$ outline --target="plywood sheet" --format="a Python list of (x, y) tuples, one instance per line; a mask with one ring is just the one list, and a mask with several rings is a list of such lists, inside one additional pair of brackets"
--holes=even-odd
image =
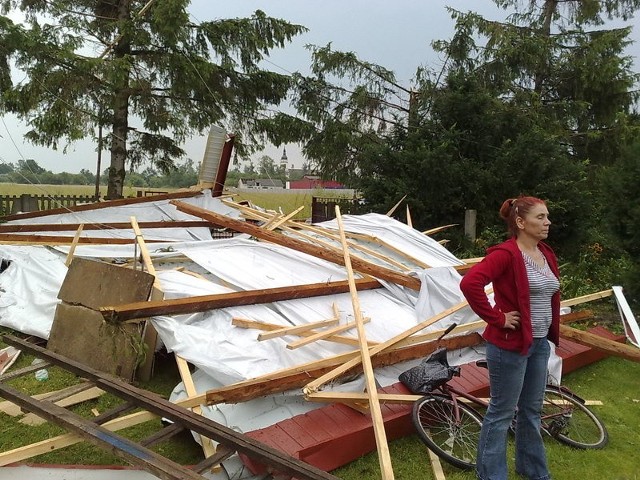
[(61, 303), (57, 307), (47, 347), (48, 349), (103, 372), (118, 376), (130, 381), (133, 377), (142, 343), (138, 324), (112, 324), (105, 321), (99, 312), (82, 306), (72, 305)]
[(74, 258), (69, 267), (68, 272), (59, 291), (58, 298), (69, 304), (82, 305), (95, 310), (105, 306), (125, 304), (148, 299), (155, 278), (148, 273), (121, 267), (97, 261), (80, 258)]

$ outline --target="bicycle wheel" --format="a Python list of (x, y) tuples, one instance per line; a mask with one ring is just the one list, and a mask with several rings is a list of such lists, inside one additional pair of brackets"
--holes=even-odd
[(443, 395), (428, 395), (416, 401), (413, 406), (412, 419), (415, 427), (421, 439), (427, 446), (431, 450), (442, 459), (455, 466), (462, 469), (474, 469), (476, 463), (477, 449), (482, 421), (482, 417), (474, 410), (461, 402), (454, 403), (451, 398)]
[(604, 447), (608, 441), (608, 433), (603, 423), (584, 403), (579, 397), (564, 389), (553, 386), (547, 386), (545, 390), (545, 398), (543, 406), (542, 419), (543, 429), (552, 436), (561, 442), (576, 448), (585, 449), (596, 449)]

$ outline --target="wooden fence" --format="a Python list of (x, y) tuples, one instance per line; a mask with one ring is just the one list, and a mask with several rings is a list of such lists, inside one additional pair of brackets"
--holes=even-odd
[(312, 204), (311, 208), (312, 212), (312, 223), (316, 223), (331, 220), (336, 217), (335, 210), (335, 206), (339, 205), (341, 214), (360, 214), (365, 213), (365, 209), (358, 199), (353, 199), (322, 197), (312, 197)]
[(0, 195), (0, 216), (14, 214), (20, 212), (27, 212), (45, 210), (74, 206), (80, 203), (92, 203), (96, 201), (96, 197), (92, 195), (41, 195), (24, 194), (20, 195)]

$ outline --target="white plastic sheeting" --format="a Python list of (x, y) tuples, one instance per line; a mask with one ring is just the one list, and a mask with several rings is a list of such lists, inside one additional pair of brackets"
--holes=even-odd
[[(191, 314), (153, 317), (152, 321), (165, 347), (198, 367), (193, 377), (198, 393), (356, 349), (329, 341), (318, 341), (294, 350), (285, 348), (287, 343), (298, 338), (291, 336), (257, 342), (258, 331), (233, 326), (230, 321), (236, 317), (285, 326), (301, 325), (333, 317), (333, 303), (337, 305), (341, 324), (354, 321), (351, 294), (344, 294), (291, 300), (259, 305), (238, 306)], [(147, 245), (151, 256), (157, 261), (157, 275), (167, 299), (344, 280), (347, 276), (344, 267), (277, 245), (250, 240), (245, 236), (213, 241), (199, 229), (182, 229), (186, 235), (165, 234), (162, 229), (148, 231), (155, 238), (166, 237), (180, 242)], [(389, 253), (380, 243), (391, 245), (396, 251), (393, 258), (405, 264), (422, 283), (419, 293), (394, 285), (357, 293), (363, 316), (370, 319), (365, 328), (368, 341), (383, 342), (463, 301), (459, 287), (460, 275), (451, 267), (463, 263), (437, 242), (407, 226), (383, 215), (370, 214), (359, 217), (347, 215), (342, 218), (347, 231), (376, 237), (364, 242), (368, 247)], [(0, 255), (13, 263), (0, 276), (0, 324), (47, 339), (52, 324), (58, 292), (66, 273), (65, 256), (43, 247), (0, 246)], [(263, 427), (323, 405), (304, 401), (299, 389), (234, 405), (222, 404), (203, 407), (203, 414), (241, 432)], [(62, 215), (56, 220), (61, 223), (120, 222), (135, 216), (139, 222), (189, 218), (164, 201), (155, 203)], [(75, 256), (105, 258), (130, 258), (140, 253), (131, 245), (78, 245)], [(376, 370), (376, 380), (383, 386), (395, 383), (401, 372), (418, 363), (420, 359)], [(466, 307), (423, 330), (427, 331), (445, 328), (453, 322), (464, 325), (478, 318)], [(229, 209), (207, 193), (185, 201), (223, 214)], [(465, 363), (482, 356), (482, 347), (457, 351), (449, 357), (451, 364)], [(176, 270), (174, 263), (163, 265), (161, 257), (187, 256), (186, 269), (202, 274), (198, 276)], [(349, 391), (364, 391), (364, 381), (360, 378), (343, 384), (333, 383), (325, 387)], [(187, 396), (180, 383), (170, 398), (174, 400)], [(416, 267), (417, 262), (435, 267), (426, 269)], [(355, 329), (343, 334), (358, 338)], [(371, 255), (369, 261), (383, 263)], [(31, 223), (44, 223), (41, 217)], [(55, 223), (50, 216), (45, 223)], [(247, 478), (246, 473), (233, 478)]]
[[(419, 260), (430, 267), (441, 267), (461, 265), (465, 264), (435, 240), (411, 227), (385, 215), (371, 213), (363, 215), (342, 215), (342, 222), (346, 232), (371, 236), (374, 240), (367, 243), (367, 247), (380, 251), (384, 251), (386, 255), (405, 263), (410, 267), (416, 268), (407, 257), (412, 257)], [(391, 246), (407, 255), (395, 254), (390, 255), (389, 250), (378, 247), (375, 239)], [(331, 220), (317, 225), (325, 228), (338, 230), (337, 220)]]
[(52, 325), (56, 307), (59, 301), (57, 295), (67, 272), (67, 268), (64, 263), (65, 257), (41, 246), (22, 246), (0, 245), (0, 258), (10, 261), (10, 265), (0, 274), (0, 324), (21, 332), (47, 339)]
[[(121, 222), (129, 223), (132, 216), (139, 222), (166, 222), (188, 220), (201, 220), (200, 218), (178, 211), (174, 205), (170, 204), (171, 200), (165, 200), (149, 201), (94, 209), (28, 218), (7, 222), (6, 225), (65, 224), (82, 224), (105, 225), (104, 229), (98, 230), (87, 230), (82, 232), (81, 237), (108, 238), (126, 238), (131, 239), (135, 237), (133, 230), (109, 228), (106, 224)], [(208, 227), (192, 227), (190, 228), (159, 228), (141, 229), (143, 235), (146, 240), (154, 240), (171, 242), (181, 241), (208, 240), (212, 238)], [(186, 203), (221, 214), (238, 218), (239, 214), (237, 210), (222, 203), (220, 199), (212, 197), (210, 189), (195, 193), (193, 197), (176, 199), (182, 202)], [(76, 231), (41, 231), (39, 235), (51, 235), (74, 236)], [(32, 233), (28, 231), (25, 235)]]

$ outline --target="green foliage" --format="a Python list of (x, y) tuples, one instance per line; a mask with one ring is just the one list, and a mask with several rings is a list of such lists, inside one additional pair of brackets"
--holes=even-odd
[(628, 254), (631, 267), (625, 271), (624, 284), (629, 295), (636, 305), (640, 305), (640, 205), (637, 200), (638, 196), (638, 185), (640, 185), (640, 141), (636, 141), (622, 153), (615, 164), (601, 171), (598, 180), (601, 187), (599, 192), (602, 211), (603, 225), (611, 235)]
[(571, 298), (609, 289), (614, 285), (628, 284), (624, 281), (632, 268), (632, 263), (628, 255), (615, 251), (598, 242), (586, 245), (580, 248), (578, 256), (571, 262), (561, 263), (560, 267), (561, 279), (561, 289), (564, 298)]
[[(222, 19), (194, 24), (187, 13), (188, 0), (149, 2), (138, 0), (119, 3), (117, 9), (111, 2), (88, 2), (81, 0), (30, 1), (2, 0), (2, 10), (19, 9), (27, 17), (23, 25), (15, 25), (6, 17), (0, 17), (0, 76), (3, 87), (0, 96), (0, 112), (13, 112), (31, 128), (26, 137), (35, 144), (56, 148), (84, 138), (97, 138), (97, 130), (102, 126), (106, 131), (104, 141), (111, 154), (109, 173), (109, 198), (121, 197), (126, 168), (150, 162), (167, 173), (184, 154), (180, 146), (189, 136), (206, 131), (212, 124), (221, 123), (236, 134), (236, 146), (241, 155), (260, 145), (262, 139), (257, 116), (271, 106), (275, 106), (285, 99), (291, 85), (290, 77), (261, 69), (258, 64), (275, 48), (282, 48), (296, 35), (304, 31), (304, 27), (269, 17), (257, 10), (250, 18)], [(8, 66), (12, 61), (25, 80), (11, 85)]]
[[(475, 13), (450, 10), (456, 28), (452, 40), (435, 42), (434, 47), (446, 60), (441, 72), (418, 67), (412, 89), (400, 85), (390, 70), (358, 58), (353, 52), (336, 52), (329, 46), (312, 48), (311, 77), (296, 76), (294, 100), (298, 116), (279, 115), (263, 125), (273, 142), (299, 141), (319, 172), (332, 175), (358, 189), (374, 211), (386, 211), (405, 195), (415, 227), (422, 229), (463, 221), (465, 209), (476, 209), (479, 228), (495, 230), (503, 225), (496, 212), (504, 199), (525, 193), (547, 199), (553, 224), (551, 242), (561, 256), (577, 258), (581, 245), (595, 243), (591, 233), (599, 228), (601, 198), (596, 172), (604, 166), (615, 165), (622, 149), (640, 133), (640, 122), (631, 114), (638, 96), (635, 86), (640, 78), (632, 69), (632, 59), (622, 53), (628, 42), (629, 28), (589, 30), (607, 17), (628, 18), (640, 5), (640, 0), (570, 2), (498, 0), (496, 4), (513, 12), (507, 22), (490, 21)], [(452, 249), (475, 250), (459, 235), (452, 234)]]

